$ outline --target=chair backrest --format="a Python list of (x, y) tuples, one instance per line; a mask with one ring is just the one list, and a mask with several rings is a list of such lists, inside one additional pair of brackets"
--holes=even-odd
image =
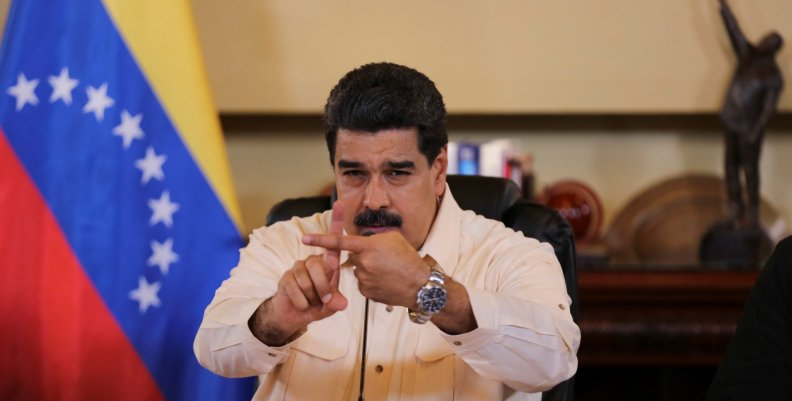
[[(574, 320), (578, 321), (578, 297), (577, 276), (575, 264), (575, 243), (573, 228), (559, 212), (544, 205), (523, 199), (520, 190), (514, 182), (505, 178), (474, 176), (448, 175), (447, 180), (454, 197), (462, 209), (471, 210), (485, 217), (503, 222), (507, 226), (528, 236), (551, 244), (560, 263), (566, 283), (568, 294), (572, 300), (571, 313)], [(325, 195), (310, 197), (287, 199), (277, 204), (271, 209), (267, 219), (267, 224), (289, 219), (294, 216), (305, 217), (331, 208), (334, 196)], [(574, 377), (543, 393), (542, 401), (564, 401), (573, 399)]]

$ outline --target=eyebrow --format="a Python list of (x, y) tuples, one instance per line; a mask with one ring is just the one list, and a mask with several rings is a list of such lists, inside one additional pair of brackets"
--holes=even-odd
[[(415, 168), (415, 162), (408, 160), (403, 161), (388, 161), (387, 163), (388, 167), (395, 169), (400, 169)], [(364, 166), (362, 162), (345, 160), (338, 160), (338, 168), (360, 168)]]
[(400, 169), (413, 168), (415, 167), (415, 163), (413, 161), (407, 160), (405, 161), (390, 161), (387, 163), (389, 167), (396, 169)]
[(338, 163), (338, 167), (341, 168), (359, 168), (363, 166), (362, 162), (343, 160), (339, 160)]

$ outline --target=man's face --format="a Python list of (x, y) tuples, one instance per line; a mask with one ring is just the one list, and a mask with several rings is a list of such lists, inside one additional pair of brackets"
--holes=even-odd
[(344, 205), (344, 226), (348, 234), (359, 235), (369, 235), (391, 230), (398, 230), (414, 248), (419, 249), (425, 240), (434, 219), (438, 204), (436, 199), (444, 193), (447, 156), (445, 147), (431, 164), (427, 163), (426, 157), (419, 151), (417, 128), (380, 130), (376, 133), (339, 129), (336, 142), (334, 174), (339, 199)]

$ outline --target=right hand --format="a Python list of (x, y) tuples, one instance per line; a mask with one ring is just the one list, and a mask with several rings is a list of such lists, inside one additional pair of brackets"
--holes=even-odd
[[(281, 276), (276, 294), (269, 300), (267, 322), (280, 332), (292, 334), (305, 327), (311, 322), (323, 319), (347, 307), (348, 301), (338, 290), (338, 285), (340, 273), (339, 261), (340, 255), (338, 250), (326, 250), (323, 255), (314, 255), (304, 260), (299, 260)], [(339, 235), (343, 234), (343, 208), (340, 202), (336, 202), (333, 207), (332, 218), (329, 233)]]

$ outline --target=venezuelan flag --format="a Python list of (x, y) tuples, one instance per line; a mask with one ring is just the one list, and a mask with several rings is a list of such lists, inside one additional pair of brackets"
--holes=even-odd
[(237, 258), (241, 244), (240, 225), (219, 125), (210, 96), (187, 0), (23, 0), (12, 3), (0, 55), (0, 314), (0, 400), (217, 400), (250, 399), (255, 384), (250, 380), (222, 379), (198, 366), (191, 347), (205, 307)]

